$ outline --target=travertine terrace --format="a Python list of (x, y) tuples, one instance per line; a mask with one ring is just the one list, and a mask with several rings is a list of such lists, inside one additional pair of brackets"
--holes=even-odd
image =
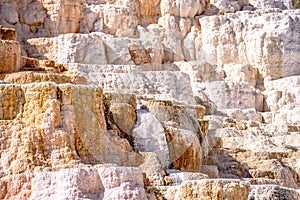
[(0, 199), (25, 200), (117, 199), (174, 200), (196, 199), (207, 200), (254, 200), (275, 199), (300, 200), (300, 0), (43, 0), (0, 0)]

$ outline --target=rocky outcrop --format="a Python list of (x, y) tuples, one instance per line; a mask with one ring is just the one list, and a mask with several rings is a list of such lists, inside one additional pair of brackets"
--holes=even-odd
[(298, 199), (300, 196), (299, 197), (299, 192), (297, 192), (297, 190), (290, 189), (273, 185), (256, 185), (251, 187), (250, 193), (248, 199), (256, 199), (258, 200), (266, 198), (270, 198), (277, 199), (275, 198), (294, 199)]
[(80, 162), (93, 164), (102, 163), (114, 163), (122, 165), (139, 165), (142, 161), (142, 157), (133, 151), (129, 143), (126, 139), (119, 138), (117, 134), (107, 131), (102, 100), (102, 91), (100, 88), (88, 86), (57, 85), (52, 83), (39, 83), (41, 84), (15, 85), (1, 85), (1, 94), (6, 98), (1, 98), (1, 119), (7, 121), (1, 121), (1, 125), (3, 132), (3, 139), (6, 145), (2, 146), (2, 171), (8, 174), (13, 173), (21, 173), (37, 169), (52, 168), (65, 168), (69, 165), (73, 165)]
[(195, 49), (200, 49), (199, 54), (199, 59), (207, 61), (214, 64), (228, 64), (232, 63), (239, 64), (249, 64), (258, 69), (260, 74), (265, 78), (276, 79), (294, 75), (299, 75), (299, 67), (298, 60), (292, 55), (299, 51), (299, 45), (298, 38), (299, 30), (297, 25), (298, 23), (299, 10), (291, 11), (287, 11), (271, 10), (271, 12), (260, 11), (256, 12), (244, 12), (233, 14), (228, 14), (221, 16), (212, 16), (201, 18), (200, 21), (202, 31), (201, 38), (201, 43), (200, 47), (195, 45)]
[(247, 199), (249, 192), (250, 187), (249, 182), (226, 179), (228, 180), (220, 179), (218, 180), (212, 179), (210, 180), (190, 181), (186, 181), (182, 183), (182, 185), (175, 187), (151, 187), (147, 188), (147, 192), (150, 193), (148, 199), (158, 199), (162, 198), (169, 199), (227, 199)]
[(299, 25), (300, 14), (298, 1), (280, 0), (257, 1), (253, 0), (131, 0), (87, 0), (17, 1), (7, 0), (0, 3), (0, 199), (246, 199), (299, 199), (300, 175), (299, 134), (300, 130), (299, 99), (300, 94)]
[(124, 199), (128, 198), (133, 199), (146, 199), (146, 194), (144, 188), (142, 171), (138, 168), (107, 166), (99, 166), (96, 168), (80, 168), (66, 169), (55, 172), (43, 172), (26, 174), (14, 175), (0, 180), (1, 188), (1, 199), (52, 199), (56, 198), (67, 199), (80, 199), (84, 198), (95, 199)]
[(20, 69), (20, 63), (21, 57), (20, 47), (19, 42), (15, 41), (16, 37), (16, 33), (14, 29), (10, 29), (0, 26), (0, 73), (9, 73), (17, 71)]
[(249, 0), (249, 3), (256, 7), (260, 9), (271, 8), (279, 8), (283, 10), (288, 9), (292, 9), (292, 1), (284, 0), (275, 1), (273, 0), (267, 0), (261, 1), (253, 0)]

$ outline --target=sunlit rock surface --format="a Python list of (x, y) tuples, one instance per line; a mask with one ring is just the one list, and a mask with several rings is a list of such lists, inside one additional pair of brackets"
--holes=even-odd
[(0, 199), (179, 199), (231, 199), (244, 200), (281, 199), (298, 200), (300, 196), (300, 129), (300, 18), (300, 2), (296, 0), (148, 0), (54, 0), (50, 1), (40, 0), (6, 0), (0, 2)]

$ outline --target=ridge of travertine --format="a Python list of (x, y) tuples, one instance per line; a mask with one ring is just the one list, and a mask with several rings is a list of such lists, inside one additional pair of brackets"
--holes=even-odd
[(300, 0), (74, 0), (2, 0), (0, 7), (0, 199), (178, 199), (229, 199), (244, 200), (283, 199), (300, 200), (300, 77)]

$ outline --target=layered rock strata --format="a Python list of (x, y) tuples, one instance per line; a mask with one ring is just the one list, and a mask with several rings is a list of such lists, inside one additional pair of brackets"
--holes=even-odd
[(261, 1), (249, 0), (186, 0), (132, 0), (95, 0), (17, 1), (7, 0), (0, 2), (0, 183), (0, 199), (246, 199), (286, 199), (295, 200), (300, 198), (300, 136), (300, 60), (298, 55), (300, 51), (299, 0), (267, 0)]

